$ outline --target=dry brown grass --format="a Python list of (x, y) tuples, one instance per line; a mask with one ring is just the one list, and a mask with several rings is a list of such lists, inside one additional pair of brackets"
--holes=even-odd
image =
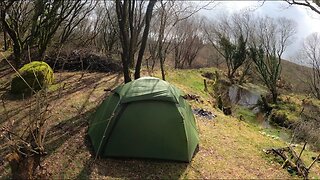
[(308, 84), (306, 82), (310, 79), (308, 79), (310, 74), (312, 71), (312, 69), (308, 67), (299, 65), (285, 60), (283, 60), (282, 63), (282, 73), (281, 77), (288, 83), (292, 85), (292, 91), (298, 93), (307, 93), (309, 90)]

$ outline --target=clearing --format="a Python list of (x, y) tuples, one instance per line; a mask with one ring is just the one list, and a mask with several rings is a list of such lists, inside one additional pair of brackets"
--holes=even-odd
[[(94, 111), (96, 107), (109, 93), (106, 89), (113, 89), (123, 81), (121, 74), (76, 72), (55, 72), (56, 83), (51, 86), (49, 95), (51, 116), (49, 122), (46, 147), (48, 154), (43, 161), (43, 172), (55, 179), (84, 179), (91, 178), (98, 179), (121, 178), (156, 179), (196, 179), (233, 178), (250, 179), (254, 178), (267, 179), (278, 179), (297, 178), (296, 176), (292, 176), (273, 158), (264, 154), (263, 149), (274, 147), (282, 147), (288, 144), (284, 141), (267, 135), (262, 127), (225, 115), (214, 107), (210, 94), (204, 91), (202, 71), (214, 71), (214, 68), (193, 70), (170, 70), (167, 74), (167, 81), (177, 86), (187, 93), (199, 95), (203, 102), (189, 101), (193, 108), (201, 108), (213, 112), (217, 117), (211, 120), (196, 116), (200, 138), (200, 146), (198, 151), (190, 164), (176, 162), (153, 160), (127, 159), (96, 159), (86, 135), (90, 116)], [(29, 108), (32, 103), (30, 99), (20, 100), (14, 98), (8, 92), (13, 71), (1, 69), (0, 74), (0, 94), (5, 105), (5, 109), (0, 107), (0, 127), (6, 125), (6, 119), (14, 120), (16, 126), (24, 126), (24, 119), (28, 116)], [(0, 178), (8, 178), (10, 174), (10, 166), (0, 158)], [(320, 179), (320, 163), (316, 164), (311, 170), (309, 177)], [(315, 152), (308, 150), (303, 153), (302, 159), (308, 164), (312, 161), (311, 156), (316, 156)], [(6, 145), (1, 139), (0, 153), (3, 158), (7, 152)], [(155, 76), (160, 76), (159, 72), (155, 72)]]

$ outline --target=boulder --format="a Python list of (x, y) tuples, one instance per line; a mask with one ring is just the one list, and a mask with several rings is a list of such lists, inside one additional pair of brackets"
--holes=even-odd
[(11, 84), (11, 92), (14, 94), (29, 94), (33, 92), (30, 88), (30, 87), (35, 91), (37, 91), (53, 83), (54, 79), (53, 71), (49, 65), (47, 63), (38, 61), (33, 61), (33, 62), (26, 64), (21, 68), (19, 70), (19, 76), (18, 74), (12, 79)]
[(231, 103), (234, 104), (240, 105), (249, 108), (253, 108), (258, 106), (259, 101), (261, 101), (261, 95), (264, 95), (268, 92), (265, 90), (260, 88), (255, 85), (248, 83), (249, 84), (239, 85), (233, 85), (229, 87), (229, 92), (228, 92)]

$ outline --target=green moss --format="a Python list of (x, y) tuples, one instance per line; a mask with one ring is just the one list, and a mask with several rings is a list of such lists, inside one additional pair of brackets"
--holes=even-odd
[(36, 91), (41, 89), (53, 83), (54, 79), (53, 71), (49, 65), (47, 63), (38, 61), (34, 61), (32, 62), (27, 64), (22, 67), (19, 71), (20, 77), (18, 74), (12, 79), (11, 84), (11, 92), (14, 94), (29, 94), (33, 91), (29, 87)]
[(288, 110), (284, 110), (282, 109), (280, 110), (274, 109), (271, 114), (270, 119), (270, 123), (274, 124), (272, 125), (277, 125), (277, 126), (289, 128), (290, 126), (299, 120), (296, 114), (291, 112), (288, 112)]
[(48, 89), (50, 92), (58, 91), (59, 89), (63, 87), (63, 83), (59, 83), (51, 85)]
[(238, 106), (237, 106), (235, 110), (236, 117), (239, 117), (239, 119), (243, 120), (249, 123), (257, 125), (260, 124), (257, 121), (256, 116), (251, 110), (244, 107)]
[(298, 121), (299, 121), (299, 117), (300, 109), (299, 105), (291, 102), (290, 103), (280, 102), (280, 103), (274, 106), (273, 114), (276, 116), (282, 116), (285, 120), (286, 121), (285, 124), (288, 125), (292, 124)]

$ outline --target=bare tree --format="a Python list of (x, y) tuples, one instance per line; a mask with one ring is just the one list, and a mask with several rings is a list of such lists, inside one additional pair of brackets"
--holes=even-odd
[[(67, 19), (71, 16), (75, 14), (75, 11), (80, 11), (88, 1), (59, 0), (47, 1), (38, 0), (32, 1), (11, 1), (1, 1), (1, 13), (0, 20), (5, 30), (13, 41), (13, 47), (15, 59), (16, 66), (20, 65), (23, 54), (29, 49), (27, 48), (36, 49), (37, 56), (41, 59), (44, 57), (46, 50), (57, 30), (60, 26), (63, 21)], [(69, 19), (70, 22), (74, 20)]]
[[(16, 29), (20, 26), (22, 26), (22, 24), (20, 23), (26, 22), (22, 18), (26, 16), (27, 12), (29, 15), (29, 11), (26, 12), (26, 8), (22, 7), (23, 4), (20, 2), (16, 2), (17, 3), (21, 4), (21, 6), (19, 6), (13, 12), (12, 8), (15, 4), (15, 2), (16, 1), (1, 1), (1, 6), (0, 19), (4, 32), (8, 33), (13, 42), (13, 49), (15, 57), (15, 66), (19, 66), (20, 65), (22, 50), (21, 45), (21, 41), (19, 37), (19, 32), (14, 29)], [(8, 16), (11, 20), (10, 23), (7, 19)], [(29, 6), (25, 4), (24, 4), (25, 7)], [(17, 18), (17, 16), (21, 17), (21, 18)], [(11, 18), (15, 16), (15, 18)], [(12, 13), (9, 12), (12, 11)]]
[(262, 80), (272, 94), (273, 103), (277, 103), (278, 91), (277, 87), (277, 83), (280, 77), (281, 73), (281, 66), (282, 56), (288, 46), (292, 43), (292, 39), (296, 32), (296, 26), (294, 21), (286, 18), (281, 18), (275, 19), (268, 17), (264, 17), (262, 18), (257, 18), (257, 27), (255, 33), (255, 38), (256, 42), (253, 42), (250, 49), (250, 57), (254, 62)]
[(105, 29), (109, 29), (109, 27), (105, 27), (106, 20), (107, 18), (107, 13), (105, 12), (109, 12), (109, 7), (97, 6), (91, 13), (90, 11), (90, 16), (83, 18), (73, 31), (70, 38), (70, 42), (75, 45), (75, 46), (80, 48), (83, 47), (88, 47), (92, 48), (99, 49), (102, 47), (104, 42), (100, 40), (100, 36), (104, 34)]
[(306, 58), (310, 64), (312, 68), (312, 72), (309, 76), (308, 82), (310, 89), (312, 93), (316, 98), (320, 100), (320, 43), (320, 37), (319, 33), (314, 33), (310, 35), (306, 38), (306, 39), (303, 46), (303, 52), (304, 58)]
[(134, 73), (135, 79), (141, 78), (140, 77), (140, 73), (142, 62), (142, 60), (146, 46), (149, 32), (151, 19), (152, 17), (152, 13), (154, 6), (156, 2), (156, 0), (152, 1), (149, 1), (149, 3), (147, 7), (145, 18), (145, 25), (144, 30), (142, 36), (140, 48), (138, 55), (138, 56), (135, 69), (135, 75)]
[[(140, 72), (143, 55), (145, 50), (146, 44), (148, 37), (149, 30), (152, 13), (156, 0), (150, 0), (145, 10), (145, 2), (146, 1), (126, 0), (123, 1), (116, 1), (116, 8), (117, 16), (119, 24), (119, 32), (122, 49), (121, 57), (122, 61), (124, 77), (126, 83), (131, 81), (131, 77), (129, 69), (130, 66), (133, 67), (134, 60), (135, 54), (139, 48), (138, 57), (136, 62), (135, 71), (135, 77), (136, 79), (140, 77)], [(142, 36), (139, 35), (142, 30), (144, 27)], [(145, 12), (144, 14), (144, 8)]]
[(299, 1), (295, 0), (283, 0), (286, 1), (288, 4), (293, 5), (297, 5), (307, 7), (311, 9), (313, 11), (319, 14), (320, 14), (320, 1), (318, 0), (311, 0), (313, 1), (307, 0), (300, 1), (298, 0)]
[(189, 47), (188, 51), (185, 52), (184, 57), (184, 64), (187, 64), (190, 69), (192, 65), (192, 64), (196, 58), (196, 55), (197, 57), (199, 51), (203, 46), (203, 44), (201, 36), (199, 34), (195, 34), (192, 36), (188, 37), (188, 39), (186, 41), (186, 45), (189, 46)]
[(3, 50), (6, 51), (8, 50), (8, 47), (7, 34), (2, 25), (1, 24), (0, 22), (1, 29), (0, 27), (1, 31), (2, 35), (3, 33), (3, 41), (4, 47), (3, 45)]
[(227, 67), (227, 76), (231, 83), (235, 83), (235, 75), (238, 70), (242, 68), (243, 69), (242, 74), (239, 81), (240, 85), (242, 83), (250, 68), (251, 63), (247, 59), (247, 45), (251, 38), (253, 32), (253, 28), (252, 18), (250, 14), (245, 12), (239, 12), (241, 13), (236, 13), (229, 16), (226, 15), (219, 19), (219, 21), (215, 22), (208, 26), (204, 28), (204, 30), (207, 39), (210, 43), (225, 60), (225, 63)]
[(195, 59), (199, 51), (203, 46), (203, 44), (200, 30), (201, 30), (202, 23), (203, 21), (197, 17), (195, 16), (194, 16), (184, 20), (181, 22), (175, 27), (173, 44), (174, 50), (174, 56), (175, 68), (183, 68), (186, 66), (191, 67), (192, 63)]
[(161, 72), (162, 76), (162, 79), (165, 80), (164, 63), (170, 47), (171, 43), (172, 36), (168, 37), (173, 26), (175, 20), (169, 18), (173, 15), (175, 5), (176, 5), (174, 1), (161, 1), (160, 7), (157, 9), (156, 14), (157, 12), (159, 18), (154, 21), (159, 23), (157, 23), (158, 26), (154, 25), (154, 33), (158, 36), (155, 38), (157, 38), (155, 43), (150, 43), (149, 48), (155, 52), (150, 52), (150, 56), (153, 61), (152, 69), (153, 71), (155, 59), (159, 59)]
[(90, 14), (95, 8), (99, 2), (99, 1), (88, 0), (84, 0), (76, 6), (69, 16), (61, 23), (61, 31), (59, 40), (59, 44), (61, 44), (65, 43), (72, 34), (74, 31), (82, 21), (90, 15)]
[(117, 16), (114, 4), (113, 3), (109, 3), (106, 1), (104, 1), (105, 12), (106, 14), (105, 18), (103, 18), (103, 21), (101, 25), (103, 26), (101, 35), (100, 39), (102, 40), (103, 48), (106, 52), (108, 56), (109, 56), (114, 53), (115, 53), (120, 42), (119, 38), (119, 33), (117, 21)]
[[(178, 42), (176, 35), (176, 30), (181, 23), (185, 23), (185, 21), (193, 16), (202, 9), (208, 7), (213, 2), (207, 2), (204, 4), (198, 5), (194, 3), (185, 1), (178, 1), (170, 0), (168, 1), (161, 1), (155, 8), (155, 18), (153, 18), (151, 29), (151, 33), (149, 35), (149, 40), (148, 44), (149, 56), (146, 60), (147, 60), (147, 66), (149, 69), (149, 62), (151, 59), (151, 69), (153, 70), (156, 60), (158, 60), (160, 64), (162, 79), (165, 80), (165, 70), (164, 65), (167, 58), (167, 55), (171, 53), (176, 46), (174, 44)], [(188, 59), (193, 60), (192, 56)], [(194, 51), (193, 49), (189, 52)]]
[(207, 60), (208, 65), (209, 64), (213, 64), (212, 65), (218, 68), (221, 68), (219, 67), (223, 64), (224, 60), (222, 56), (214, 49), (210, 52), (208, 59)]

